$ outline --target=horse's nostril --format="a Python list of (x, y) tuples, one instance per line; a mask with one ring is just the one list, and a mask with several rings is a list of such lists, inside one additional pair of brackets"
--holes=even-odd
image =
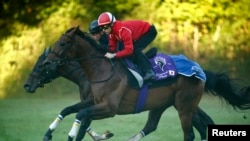
[(30, 92), (31, 86), (28, 84), (24, 84), (24, 86), (23, 86), (26, 91), (29, 92)]
[(23, 86), (26, 91), (26, 92), (30, 93), (34, 93), (35, 91), (35, 89), (32, 89), (30, 84), (24, 84), (24, 86)]
[(28, 84), (24, 84), (23, 88), (24, 87), (26, 89), (30, 88), (30, 85)]

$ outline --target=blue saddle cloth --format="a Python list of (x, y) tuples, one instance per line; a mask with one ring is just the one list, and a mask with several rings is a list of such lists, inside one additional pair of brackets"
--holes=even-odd
[(169, 55), (172, 59), (176, 67), (178, 74), (189, 77), (194, 76), (199, 79), (205, 82), (206, 80), (206, 76), (203, 70), (198, 63), (195, 62), (190, 60), (185, 56), (181, 54), (179, 55)]

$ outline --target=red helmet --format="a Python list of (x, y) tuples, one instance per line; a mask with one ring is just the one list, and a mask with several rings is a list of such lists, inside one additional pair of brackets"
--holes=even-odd
[(98, 18), (98, 25), (101, 26), (114, 23), (116, 20), (116, 18), (109, 12), (104, 12), (100, 14)]

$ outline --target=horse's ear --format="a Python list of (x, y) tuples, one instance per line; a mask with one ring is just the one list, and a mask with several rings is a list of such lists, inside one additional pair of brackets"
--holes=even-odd
[(75, 28), (74, 32), (80, 31), (78, 30), (80, 29), (79, 25)]
[(72, 35), (76, 33), (79, 29), (79, 25), (76, 27), (72, 29), (74, 30), (70, 31), (70, 33), (68, 34)]
[(51, 50), (51, 45), (50, 47), (45, 49), (44, 52), (45, 56), (47, 56)]

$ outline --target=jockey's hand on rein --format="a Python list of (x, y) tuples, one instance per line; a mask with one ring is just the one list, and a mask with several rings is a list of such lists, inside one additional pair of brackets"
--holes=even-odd
[(115, 53), (111, 53), (107, 52), (104, 56), (109, 59), (111, 59), (115, 57), (117, 55)]

